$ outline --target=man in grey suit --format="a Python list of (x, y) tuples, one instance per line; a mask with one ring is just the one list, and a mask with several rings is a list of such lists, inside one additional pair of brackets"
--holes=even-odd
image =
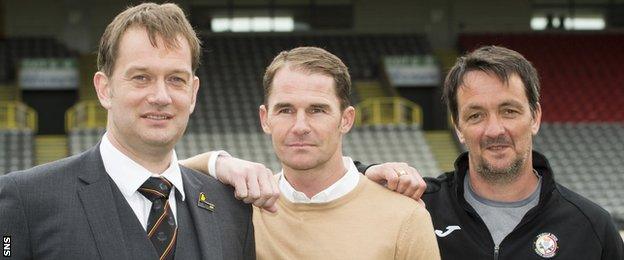
[(0, 177), (0, 235), (10, 237), (9, 255), (15, 259), (204, 259), (255, 259), (254, 239), (250, 207), (232, 197), (233, 190), (202, 174), (180, 166), (173, 148), (185, 130), (190, 114), (194, 109), (199, 82), (194, 73), (199, 64), (200, 42), (181, 9), (173, 4), (158, 5), (149, 3), (130, 8), (119, 14), (106, 29), (100, 44), (98, 56), (98, 71), (92, 79), (101, 105), (108, 110), (107, 131), (99, 144), (84, 153), (58, 161)]

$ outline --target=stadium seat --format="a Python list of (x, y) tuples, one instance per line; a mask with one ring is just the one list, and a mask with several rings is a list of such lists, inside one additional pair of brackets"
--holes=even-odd
[(541, 76), (543, 120), (547, 122), (624, 122), (624, 114), (621, 106), (624, 102), (624, 76), (621, 72), (624, 68), (622, 61), (624, 57), (624, 35), (613, 33), (552, 33), (548, 34), (536, 33), (518, 33), (514, 34), (462, 34), (459, 38), (459, 44), (462, 52), (471, 50), (483, 45), (501, 45), (515, 50), (521, 53), (534, 64)]
[(624, 188), (624, 175), (620, 173), (624, 165), (624, 123), (568, 123), (543, 123), (539, 133), (535, 139), (535, 149), (542, 152), (549, 158), (558, 181), (569, 188), (585, 196), (604, 207), (616, 218), (624, 220)]

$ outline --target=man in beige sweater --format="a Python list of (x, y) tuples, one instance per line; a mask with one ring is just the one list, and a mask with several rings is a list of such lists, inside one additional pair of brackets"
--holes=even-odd
[(281, 195), (277, 203), (280, 209), (276, 213), (254, 207), (253, 221), (255, 228), (256, 251), (258, 259), (439, 259), (439, 252), (429, 213), (415, 201), (386, 189), (369, 180), (358, 173), (351, 159), (342, 155), (342, 136), (350, 130), (354, 122), (355, 110), (348, 102), (351, 83), (347, 68), (340, 59), (323, 49), (311, 47), (301, 47), (280, 53), (267, 68), (263, 81), (265, 100), (258, 110), (263, 131), (271, 136), (275, 152), (282, 164), (283, 171), (276, 175)]

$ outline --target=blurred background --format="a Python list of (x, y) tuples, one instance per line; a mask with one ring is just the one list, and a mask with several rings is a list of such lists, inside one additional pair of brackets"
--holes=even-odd
[[(550, 159), (558, 181), (609, 210), (620, 228), (624, 228), (624, 86), (624, 0), (471, 0), (229, 0), (193, 1), (176, 1), (186, 12), (202, 39), (204, 48), (202, 64), (198, 71), (201, 83), (197, 107), (185, 135), (176, 148), (179, 157), (184, 158), (204, 151), (223, 149), (238, 157), (267, 164), (271, 169), (280, 170), (269, 139), (261, 133), (256, 109), (262, 100), (261, 78), (265, 67), (279, 51), (306, 45), (322, 47), (339, 56), (348, 66), (354, 82), (352, 100), (358, 110), (357, 126), (347, 135), (344, 146), (347, 155), (365, 162), (404, 161), (417, 168), (423, 175), (432, 176), (451, 170), (454, 159), (463, 150), (450, 127), (450, 119), (440, 100), (440, 89), (445, 73), (459, 55), (483, 45), (501, 45), (520, 52), (535, 65), (541, 77), (542, 91), (543, 125), (533, 145)], [(27, 168), (84, 151), (98, 142), (106, 123), (106, 113), (99, 105), (91, 82), (95, 70), (95, 53), (100, 36), (111, 19), (126, 7), (140, 2), (92, 0), (58, 0), (52, 1), (0, 0), (0, 174)]]

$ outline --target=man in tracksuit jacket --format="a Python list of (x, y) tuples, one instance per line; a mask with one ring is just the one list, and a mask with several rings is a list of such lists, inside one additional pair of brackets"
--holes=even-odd
[(541, 121), (541, 107), (539, 103), (539, 82), (536, 69), (520, 53), (502, 47), (484, 46), (458, 59), (447, 75), (444, 85), (443, 98), (447, 103), (458, 138), (469, 150), (456, 160), (454, 172), (449, 172), (427, 182), (428, 186), (423, 198), (432, 217), (442, 258), (450, 259), (624, 259), (624, 245), (608, 212), (592, 202), (556, 183), (548, 162), (544, 156), (532, 150), (533, 135), (537, 135)]
[[(533, 151), (533, 167), (541, 177), (542, 182), (539, 191), (539, 203), (526, 213), (518, 225), (496, 247), (486, 225), (474, 208), (464, 198), (464, 180), (469, 167), (467, 152), (460, 155), (455, 164), (455, 171), (445, 173), (436, 178), (425, 178), (428, 187), (422, 198), (431, 214), (441, 253), (442, 259), (544, 259), (551, 255), (557, 259), (624, 259), (622, 240), (614, 226), (609, 213), (587, 199), (555, 182), (549, 163), (542, 154)], [(544, 248), (542, 244), (551, 243), (549, 248)]]
[[(487, 46), (478, 49), (458, 59), (447, 75), (444, 85), (443, 96), (451, 113), (457, 136), (469, 151), (460, 155), (455, 164), (455, 171), (443, 174), (437, 178), (426, 178), (427, 188), (422, 198), (431, 214), (442, 258), (449, 259), (624, 259), (623, 242), (608, 212), (592, 202), (556, 183), (548, 162), (544, 156), (532, 150), (532, 138), (537, 134), (541, 120), (541, 108), (539, 102), (539, 82), (536, 70), (520, 53), (501, 47)], [(368, 178), (381, 179), (378, 175), (367, 173)], [(359, 170), (363, 172), (367, 170), (364, 165), (358, 165)]]

